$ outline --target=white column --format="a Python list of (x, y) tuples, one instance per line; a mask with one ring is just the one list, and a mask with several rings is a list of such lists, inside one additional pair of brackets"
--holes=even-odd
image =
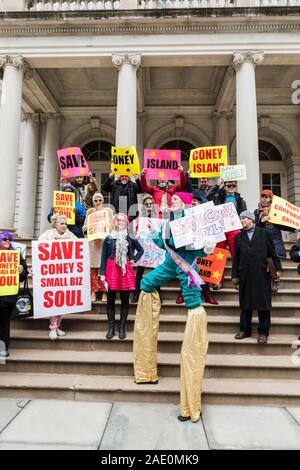
[(255, 66), (263, 62), (263, 52), (235, 52), (233, 62), (236, 72), (236, 116), (237, 164), (246, 164), (247, 170), (247, 181), (243, 181), (239, 182), (239, 191), (247, 203), (247, 208), (253, 211), (257, 206), (259, 199), (260, 184), (259, 171), (258, 129), (257, 122), (256, 92), (255, 77)]
[(23, 74), (26, 68), (25, 62), (22, 56), (0, 56), (0, 68), (4, 69), (1, 100), (0, 115), (0, 131), (1, 153), (1, 174), (2, 176), (0, 188), (0, 199), (2, 203), (0, 214), (0, 229), (14, 230), (14, 218), (18, 157), (21, 114), (22, 86)]
[(25, 130), (23, 151), (22, 174), (20, 196), (19, 219), (17, 232), (20, 237), (27, 238), (33, 237), (34, 229), (35, 212), (36, 202), (37, 174), (38, 168), (39, 135), (39, 114), (24, 114), (23, 118), (25, 122)]
[(40, 233), (50, 228), (47, 218), (50, 210), (53, 206), (53, 191), (58, 189), (59, 185), (59, 172), (57, 156), (57, 150), (59, 149), (60, 127), (60, 114), (48, 114), (46, 115), (42, 115), (41, 119), (47, 122), (45, 142), (43, 176), (43, 184), (41, 208), (41, 212)]
[(117, 67), (119, 71), (118, 82), (117, 108), (116, 129), (116, 146), (119, 147), (137, 146), (137, 140), (136, 136), (137, 132), (137, 71), (141, 61), (141, 54), (128, 55), (113, 55), (112, 58), (113, 65)]
[(215, 140), (214, 144), (217, 145), (226, 145), (228, 149), (228, 155), (229, 157), (230, 147), (230, 118), (232, 117), (232, 113), (223, 111), (225, 112), (215, 112), (214, 114), (215, 132)]

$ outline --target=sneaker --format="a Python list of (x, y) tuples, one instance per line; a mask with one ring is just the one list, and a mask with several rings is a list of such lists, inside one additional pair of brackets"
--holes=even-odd
[(91, 302), (95, 302), (96, 300), (96, 293), (95, 292), (91, 292)]
[(56, 340), (58, 336), (57, 333), (58, 332), (54, 329), (52, 330), (50, 330), (49, 335), (49, 339), (52, 340)]
[(66, 333), (63, 331), (59, 329), (57, 329), (56, 332), (58, 337), (62, 337), (66, 336)]
[(6, 350), (0, 352), (0, 357), (5, 358), (9, 357), (10, 355), (9, 351), (4, 351)]
[(176, 304), (180, 304), (184, 303), (184, 300), (182, 295), (180, 295), (177, 297)]
[(258, 344), (267, 344), (268, 340), (268, 337), (266, 335), (260, 334), (259, 335), (257, 340)]
[(106, 293), (102, 293), (102, 296), (101, 301), (105, 303), (107, 302), (107, 294)]
[(221, 283), (219, 284), (217, 284), (213, 285), (213, 290), (219, 290), (223, 288), (223, 284)]

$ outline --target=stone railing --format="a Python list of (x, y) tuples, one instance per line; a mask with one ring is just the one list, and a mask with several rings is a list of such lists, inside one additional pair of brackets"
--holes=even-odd
[(240, 7), (279, 7), (300, 6), (300, 0), (0, 0), (0, 11), (70, 11), (113, 10), (124, 10), (139, 9), (144, 10), (149, 9), (179, 9), (202, 8), (217, 8)]

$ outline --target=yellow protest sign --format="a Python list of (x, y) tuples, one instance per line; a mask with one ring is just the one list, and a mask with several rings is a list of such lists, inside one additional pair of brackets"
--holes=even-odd
[(20, 255), (19, 251), (15, 250), (1, 250), (0, 253), (0, 296), (6, 296), (17, 295), (19, 291), (19, 275)]
[(97, 211), (88, 215), (87, 230), (88, 240), (104, 239), (108, 236), (110, 231), (109, 226), (109, 211), (104, 209), (104, 210)]
[(63, 215), (67, 216), (67, 225), (75, 225), (75, 194), (72, 192), (68, 192), (54, 191), (53, 212), (54, 214)]
[(284, 199), (277, 196), (273, 196), (272, 204), (269, 212), (270, 222), (275, 224), (282, 225), (296, 229), (300, 229), (300, 208), (290, 203)]
[(227, 146), (214, 146), (212, 147), (204, 147), (198, 148), (191, 150), (190, 155), (190, 176), (199, 178), (200, 177), (215, 177), (220, 176), (220, 168), (227, 165)]
[(135, 147), (130, 147), (124, 148), (112, 147), (111, 172), (117, 175), (124, 175), (128, 176), (136, 174), (140, 174), (140, 166), (138, 157)]

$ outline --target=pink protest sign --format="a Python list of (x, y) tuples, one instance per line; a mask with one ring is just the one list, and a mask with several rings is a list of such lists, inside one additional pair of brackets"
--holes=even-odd
[(57, 151), (57, 155), (60, 167), (61, 173), (61, 177), (66, 178), (72, 178), (78, 176), (89, 176), (89, 171), (88, 164), (80, 148), (78, 147), (67, 148), (61, 149)]
[(181, 163), (181, 150), (170, 150), (148, 149), (144, 149), (144, 168), (146, 171), (146, 178), (149, 179), (180, 180), (180, 172), (179, 168)]

